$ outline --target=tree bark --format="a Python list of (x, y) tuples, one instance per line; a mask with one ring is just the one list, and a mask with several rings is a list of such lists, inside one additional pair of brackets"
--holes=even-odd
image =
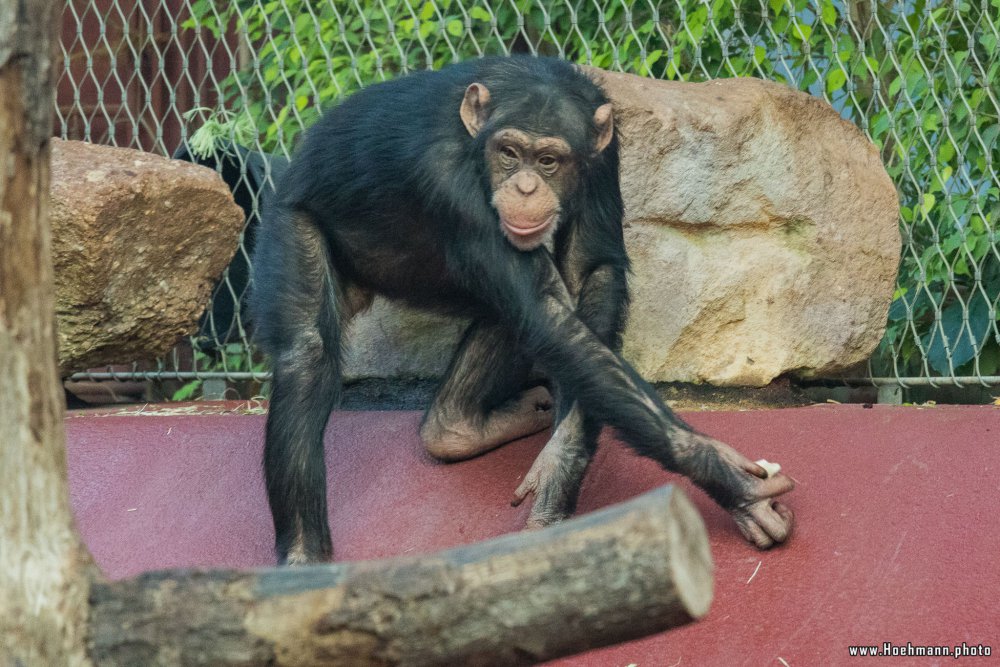
[(90, 560), (75, 533), (67, 490), (63, 427), (63, 399), (55, 368), (54, 299), (48, 223), (49, 150), (54, 84), (53, 59), (55, 40), (54, 4), (49, 0), (0, 0), (0, 384), (0, 641), (0, 665), (88, 664), (84, 646)]
[(664, 487), (636, 499), (538, 532), (522, 533), (425, 556), (373, 562), (249, 572), (224, 571), (150, 574), (126, 581), (94, 585), (92, 597), (92, 657), (100, 665), (512, 665), (529, 664), (643, 636), (692, 621), (706, 613), (712, 597), (711, 559), (704, 527), (696, 510), (678, 488)]

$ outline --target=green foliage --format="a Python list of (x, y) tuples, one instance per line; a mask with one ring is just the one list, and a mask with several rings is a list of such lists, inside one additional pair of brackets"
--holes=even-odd
[(996, 374), (1000, 368), (996, 306), (1000, 288), (1000, 257), (996, 227), (1000, 213), (998, 93), (994, 82), (1000, 79), (1000, 0), (977, 2), (838, 0), (770, 0), (745, 4), (736, 0), (677, 0), (657, 6), (645, 0), (590, 1), (484, 0), (381, 0), (375, 4), (345, 0), (238, 0), (230, 3), (196, 0), (184, 27), (219, 33), (234, 28), (252, 46), (253, 62), (223, 81), (224, 123), (202, 137), (232, 136), (234, 119), (253, 118), (261, 149), (288, 152), (296, 135), (316, 118), (322, 106), (367, 84), (416, 69), (431, 68), (489, 52), (530, 51), (659, 78), (694, 81), (717, 77), (754, 76), (779, 81), (827, 98), (844, 117), (860, 126), (875, 142), (899, 191), (904, 255), (887, 333), (876, 359), (876, 374)]
[(873, 66), (857, 80), (862, 97), (851, 104), (856, 116), (870, 107), (865, 120), (899, 192), (904, 250), (896, 297), (889, 314), (889, 326), (880, 351), (884, 369), (909, 374), (997, 375), (999, 359), (996, 304), (1000, 291), (1000, 265), (995, 228), (1000, 221), (998, 106), (996, 91), (988, 82), (995, 81), (1000, 69), (995, 40), (980, 27), (997, 24), (996, 11), (966, 3), (915, 3), (903, 10), (879, 10), (879, 21), (894, 28), (886, 34), (874, 34), (867, 51), (874, 56)]
[(247, 145), (255, 142), (256, 126), (253, 118), (244, 110), (238, 113), (223, 110), (214, 110), (203, 107), (198, 107), (183, 114), (184, 119), (190, 122), (197, 116), (205, 116), (203, 122), (187, 141), (193, 156), (200, 158), (206, 158), (222, 146), (235, 145)]
[[(265, 373), (268, 369), (263, 360), (258, 358), (242, 343), (229, 343), (210, 353), (203, 350), (195, 339), (193, 350), (193, 370), (206, 373), (211, 372), (221, 372), (225, 373), (246, 372)], [(194, 379), (184, 384), (171, 395), (170, 401), (183, 401), (192, 400), (198, 393), (203, 383), (203, 379)]]

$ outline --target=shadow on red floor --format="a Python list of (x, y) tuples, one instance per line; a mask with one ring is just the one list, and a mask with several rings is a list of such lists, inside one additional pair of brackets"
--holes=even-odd
[[(849, 665), (876, 662), (887, 665), (992, 665), (1000, 653), (1000, 407), (894, 407), (828, 406), (768, 411), (692, 413), (685, 416), (696, 428), (735, 445), (750, 457), (778, 461), (799, 485), (786, 499), (798, 522), (788, 545), (762, 553), (745, 544), (728, 517), (699, 492), (682, 483), (705, 517), (716, 567), (715, 599), (709, 615), (697, 624), (643, 640), (552, 663), (562, 665), (662, 667), (712, 665)], [(256, 415), (118, 416), (72, 413), (66, 420), (71, 494), (80, 531), (106, 575), (118, 579), (144, 570), (186, 566), (258, 566), (271, 564), (272, 530), (259, 470), (264, 418)], [(471, 461), (444, 466), (423, 455), (417, 436), (417, 412), (343, 413), (335, 413), (327, 437), (332, 534), (339, 561), (432, 551), (519, 530), (529, 508), (510, 508), (511, 494), (544, 442), (543, 435), (525, 439)], [(583, 512), (625, 499), (677, 478), (609, 440), (603, 444), (585, 482), (579, 511)], [(850, 645), (900, 646), (991, 646), (992, 657), (862, 659), (849, 657)]]

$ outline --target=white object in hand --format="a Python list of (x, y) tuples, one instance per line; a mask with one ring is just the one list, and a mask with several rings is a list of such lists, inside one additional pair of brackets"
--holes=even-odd
[(778, 473), (781, 469), (781, 465), (777, 463), (767, 461), (766, 459), (762, 459), (757, 461), (756, 460), (756, 464), (764, 468), (767, 473), (768, 478), (772, 477)]

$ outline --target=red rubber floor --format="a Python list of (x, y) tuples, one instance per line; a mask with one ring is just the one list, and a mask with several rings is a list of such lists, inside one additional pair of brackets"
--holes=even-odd
[[(698, 429), (731, 443), (751, 457), (778, 461), (800, 484), (786, 500), (797, 516), (791, 541), (779, 549), (761, 553), (744, 543), (728, 517), (697, 490), (683, 484), (705, 517), (716, 567), (715, 600), (703, 621), (665, 634), (552, 663), (560, 665), (614, 666), (783, 665), (986, 665), (1000, 662), (1000, 407), (873, 407), (830, 405), (770, 411), (693, 413), (685, 416)], [(80, 531), (104, 571), (115, 579), (151, 569), (185, 566), (257, 566), (270, 564), (272, 532), (259, 472), (264, 417), (231, 415), (165, 416), (101, 416), (73, 412), (66, 420), (71, 493)], [(351, 560), (430, 551), (519, 530), (529, 508), (510, 508), (510, 496), (545, 440), (542, 435), (521, 440), (469, 462), (438, 465), (423, 454), (417, 437), (417, 412), (343, 413), (335, 413), (327, 437), (333, 538), (338, 559)], [(581, 512), (622, 500), (676, 479), (612, 441), (604, 442), (583, 486)], [(989, 646), (992, 657), (936, 658), (859, 658), (848, 655), (850, 645)]]

